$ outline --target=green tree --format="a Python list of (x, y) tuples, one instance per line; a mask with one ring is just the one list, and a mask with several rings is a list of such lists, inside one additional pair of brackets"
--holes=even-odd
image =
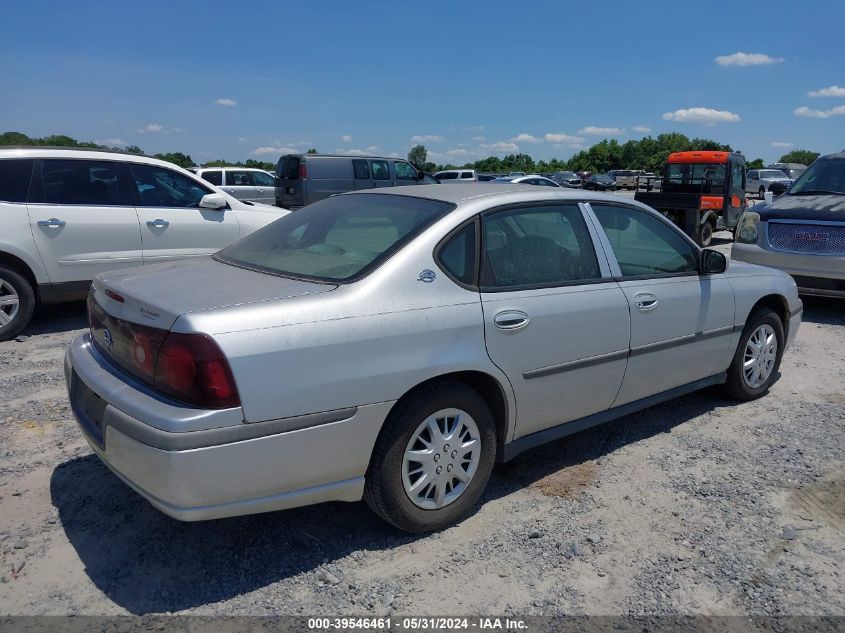
[(801, 149), (797, 149), (789, 152), (780, 157), (778, 162), (789, 163), (797, 163), (805, 165), (809, 165), (815, 161), (820, 155), (819, 153)]
[(141, 155), (145, 153), (144, 152), (139, 146), (135, 145), (130, 145), (125, 148), (126, 153), (127, 152), (133, 154), (137, 154)]
[(427, 151), (424, 145), (418, 144), (409, 151), (407, 157), (409, 162), (417, 168), (417, 169), (422, 170), (427, 161)]
[(309, 154), (317, 154), (318, 152), (316, 148), (309, 148), (306, 153)]
[(747, 163), (747, 169), (760, 169), (765, 167), (765, 163), (762, 158), (757, 158)]
[(194, 166), (194, 161), (190, 156), (180, 152), (173, 152), (169, 153), (157, 153), (152, 157), (170, 162), (184, 168), (188, 168)]

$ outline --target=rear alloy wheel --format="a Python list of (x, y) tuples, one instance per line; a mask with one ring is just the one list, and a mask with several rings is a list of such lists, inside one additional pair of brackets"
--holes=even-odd
[(728, 373), (725, 389), (731, 397), (741, 400), (750, 400), (758, 398), (768, 390), (776, 378), (781, 360), (785, 341), (783, 325), (777, 314), (769, 308), (761, 308), (754, 312), (749, 318), (744, 329)]
[(15, 271), (4, 267), (0, 267), (0, 341), (8, 340), (15, 337), (28, 323), (32, 316), (35, 305), (34, 291), (28, 281)]
[(365, 500), (378, 515), (402, 530), (419, 533), (442, 529), (460, 520), (472, 509), (485, 488), (493, 467), (496, 451), (496, 436), (493, 417), (485, 400), (475, 391), (464, 384), (450, 382), (430, 385), (422, 388), (404, 399), (392, 411), (377, 441), (366, 477)]

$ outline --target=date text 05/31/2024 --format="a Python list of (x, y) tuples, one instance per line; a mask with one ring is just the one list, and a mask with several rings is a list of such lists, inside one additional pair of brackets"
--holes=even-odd
[(524, 630), (528, 627), (525, 621), (518, 619), (491, 617), (404, 617), (400, 618), (382, 617), (316, 617), (308, 619), (307, 626), (309, 630), (392, 630), (474, 630)]

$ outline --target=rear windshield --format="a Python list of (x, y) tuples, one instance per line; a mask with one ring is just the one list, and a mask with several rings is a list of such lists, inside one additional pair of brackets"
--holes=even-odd
[(281, 218), (217, 253), (215, 258), (223, 262), (275, 275), (327, 282), (350, 282), (365, 276), (428, 226), (454, 209), (454, 205), (438, 201), (396, 195), (356, 194), (327, 198)]

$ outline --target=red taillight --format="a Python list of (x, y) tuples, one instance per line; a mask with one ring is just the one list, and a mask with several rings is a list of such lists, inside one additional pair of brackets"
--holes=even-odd
[(104, 293), (107, 297), (119, 303), (124, 303), (126, 299), (120, 295), (109, 289), (105, 289)]
[(305, 163), (301, 163), (299, 167), (299, 178), (301, 179), (305, 179), (307, 174), (306, 167)]
[(155, 370), (154, 388), (193, 405), (209, 408), (226, 408), (239, 406), (240, 402), (236, 386), (229, 365), (219, 347), (208, 337), (202, 334), (184, 334), (170, 332), (165, 340), (158, 354)]

